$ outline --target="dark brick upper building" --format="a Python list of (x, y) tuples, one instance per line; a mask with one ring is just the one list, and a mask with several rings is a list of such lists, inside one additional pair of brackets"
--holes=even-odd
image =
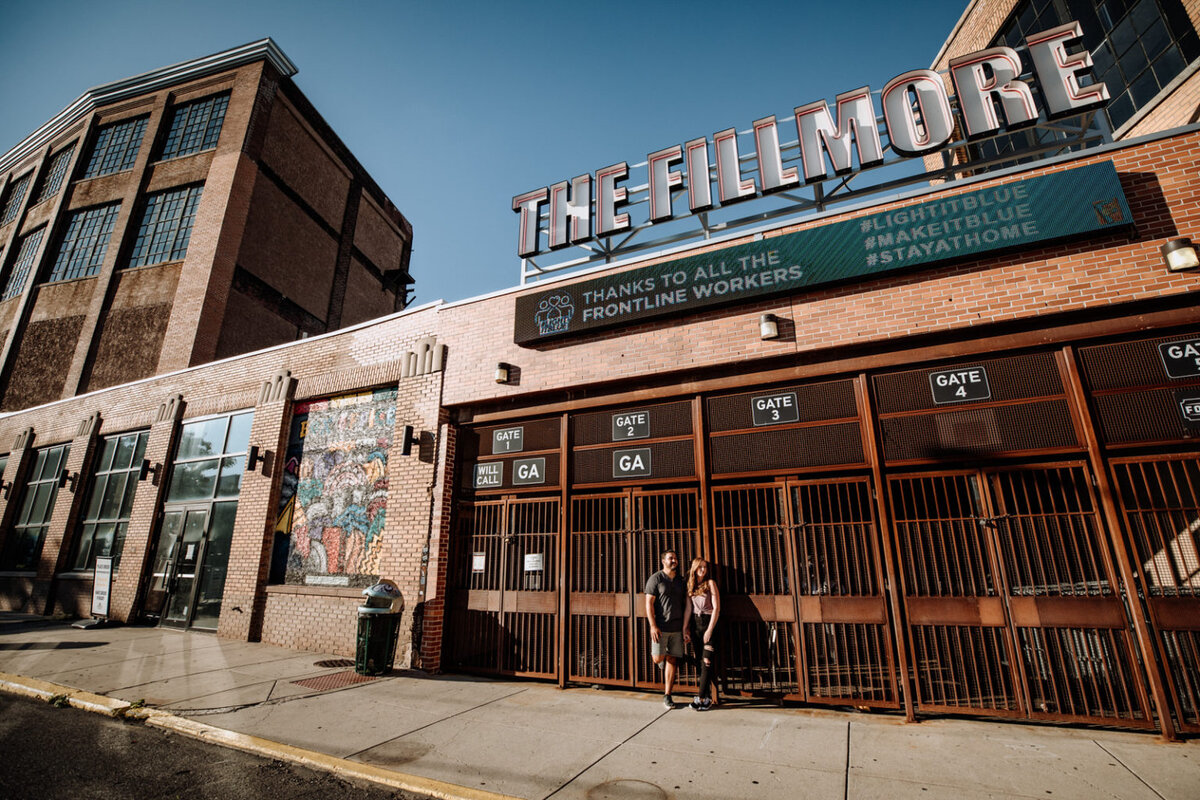
[(93, 88), (0, 157), (0, 411), (18, 409), (333, 330), (404, 308), (408, 295), (412, 228), (291, 80), (297, 69), (270, 39)]

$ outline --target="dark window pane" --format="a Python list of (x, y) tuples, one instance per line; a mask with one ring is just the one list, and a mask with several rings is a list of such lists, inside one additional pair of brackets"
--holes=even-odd
[(1171, 46), (1154, 64), (1153, 69), (1159, 84), (1165, 86), (1177, 77), (1184, 70), (1184, 62), (1176, 46)]
[(183, 426), (182, 435), (177, 458), (181, 460), (198, 457), (217, 455), (221, 453), (226, 431), (228, 418), (221, 417), (192, 423), (187, 423)]
[(1171, 39), (1166, 27), (1165, 23), (1162, 19), (1158, 19), (1142, 37), (1141, 42), (1149, 57), (1152, 60), (1170, 44)]
[(98, 475), (95, 481), (85, 516), (86, 520), (94, 520), (98, 518), (102, 499), (103, 499), (107, 487), (109, 476), (105, 475)]
[(134, 449), (137, 439), (136, 435), (121, 436), (118, 442), (117, 452), (113, 462), (113, 469), (127, 469), (130, 467)]
[(39, 483), (33, 493), (33, 497), (28, 507), (28, 513), (22, 521), (22, 524), (32, 524), (37, 525), (41, 524), (47, 519), (50, 512), (50, 503), (54, 486), (50, 483)]
[(186, 501), (212, 498), (217, 476), (219, 460), (209, 460), (176, 465), (172, 475), (168, 501)]
[(132, 462), (132, 465), (140, 469), (141, 462), (143, 461), (148, 440), (148, 432), (143, 432), (138, 437)]
[(80, 542), (76, 556), (72, 564), (73, 570), (82, 570), (87, 569), (90, 565), (90, 558), (92, 551), (92, 543), (95, 525), (85, 525), (81, 533)]
[(142, 117), (110, 124), (99, 128), (90, 159), (82, 177), (89, 178), (130, 169), (134, 166), (144, 133), (147, 117)]
[(1160, 13), (1157, 4), (1154, 0), (1139, 0), (1130, 13), (1134, 28), (1139, 34), (1147, 30), (1148, 27), (1156, 21), (1160, 19)]
[(111, 555), (114, 559), (113, 566), (114, 572), (119, 565), (127, 530), (127, 522), (122, 522), (117, 524), (115, 529)]
[(240, 480), (245, 468), (245, 457), (235, 457), (223, 459), (221, 473), (217, 493), (217, 497), (238, 497), (240, 490)]
[(124, 519), (128, 519), (131, 514), (132, 503), (134, 499), (139, 482), (137, 471), (131, 471), (127, 480), (118, 518)]
[(1129, 49), (1121, 59), (1120, 64), (1127, 81), (1131, 81), (1137, 78), (1149, 63), (1143, 50), (1140, 45)]
[[(1134, 108), (1128, 92), (1124, 92), (1113, 100), (1108, 105), (1107, 110), (1114, 130), (1118, 128), (1126, 122), (1133, 114)], [(1110, 84), (1110, 93), (1114, 90)]]
[(1114, 50), (1118, 57), (1122, 56), (1136, 41), (1137, 37), (1132, 25), (1132, 21), (1127, 17), (1114, 29), (1110, 39), (1112, 43)]
[(1130, 90), (1135, 107), (1140, 108), (1151, 100), (1158, 93), (1159, 87), (1156, 79), (1152, 71), (1147, 71), (1142, 77), (1135, 81)]
[(43, 480), (48, 480), (57, 477), (66, 454), (66, 448), (53, 448), (47, 454), (41, 476)]
[(229, 453), (246, 452), (248, 444), (253, 417), (252, 412), (232, 417), (230, 421), (230, 431), (226, 448), (224, 452)]
[(100, 519), (115, 519), (120, 516), (120, 509), (124, 494), (128, 473), (115, 473), (110, 477), (100, 511)]
[(104, 440), (102, 451), (97, 463), (97, 472), (107, 472), (111, 467), (113, 456), (116, 450), (117, 438), (110, 437)]
[(1096, 51), (1093, 55), (1093, 71), (1096, 75), (1100, 75), (1104, 73), (1111, 67), (1114, 62), (1114, 58), (1110, 48), (1107, 43), (1103, 43)]

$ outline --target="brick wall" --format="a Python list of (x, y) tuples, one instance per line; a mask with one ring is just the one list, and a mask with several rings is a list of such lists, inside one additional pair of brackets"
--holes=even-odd
[[(424, 434), (416, 456), (400, 456), (401, 436), (395, 435), (389, 457), (389, 500), (381, 572), (399, 583), (407, 601), (400, 660), (434, 670), (438, 666), (456, 447), (451, 414), (600, 395), (653, 381), (686, 389), (699, 368), (744, 373), (771, 365), (817, 364), (856, 344), (888, 342), (901, 353), (909, 337), (942, 333), (972, 334), (980, 326), (1102, 308), (1112, 317), (1124, 315), (1123, 304), (1140, 301), (1175, 302), (1200, 288), (1200, 274), (1167, 274), (1157, 250), (1164, 238), (1178, 234), (1200, 238), (1200, 132), (1191, 131), (997, 179), (996, 183), (1112, 158), (1122, 179), (1133, 212), (1134, 230), (870, 279), (858, 283), (591, 334), (533, 349), (512, 344), (515, 292), (458, 304), (421, 307), (361, 326), (23, 411), (0, 419), (0, 443), (15, 442), (23, 429), (31, 426), (36, 448), (77, 438), (81, 419), (100, 412), (99, 436), (152, 425), (147, 458), (168, 465), (178, 419), (256, 407), (253, 443), (278, 454), (284, 448), (292, 400), (331, 396), (378, 386), (397, 386), (397, 428), (410, 423)], [(246, 474), (235, 534), (237, 540), (222, 622), (222, 634), (335, 653), (351, 653), (358, 590), (263, 586), (264, 566), (279, 483), (277, 464), (271, 476)], [(144, 596), (154, 515), (161, 503), (165, 472), (139, 483), (124, 556), (113, 587), (114, 617), (127, 618)], [(765, 310), (784, 317), (789, 335), (766, 343), (758, 338), (758, 316)], [(26, 578), (15, 575), (0, 582), (0, 605), (29, 604)], [(264, 399), (263, 388), (282, 369), (296, 379), (293, 399)], [(920, 202), (909, 199), (781, 229), (779, 234)], [(497, 360), (515, 364), (519, 378), (511, 385), (495, 385), (491, 374)], [(497, 269), (513, 268), (514, 257), (497, 254)], [(10, 470), (29, 450), (14, 446)], [(0, 499), (0, 521), (12, 516), (7, 504)], [(61, 492), (58, 503), (71, 503), (71, 493)], [(979, 187), (951, 188), (940, 197)], [(58, 531), (56, 540), (70, 541), (69, 531)], [(440, 371), (441, 345), (446, 345), (444, 371)]]

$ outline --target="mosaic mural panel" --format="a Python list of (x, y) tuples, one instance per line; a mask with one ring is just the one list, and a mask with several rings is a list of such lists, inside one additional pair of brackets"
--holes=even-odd
[(369, 392), (299, 403), (294, 411), (276, 528), (277, 545), (287, 542), (285, 583), (310, 585), (365, 586), (378, 580), (388, 493), (387, 463), (395, 425), (397, 389), (381, 389)]

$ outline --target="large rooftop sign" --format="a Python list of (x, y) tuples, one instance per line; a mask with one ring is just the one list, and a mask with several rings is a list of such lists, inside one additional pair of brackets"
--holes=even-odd
[(1133, 221), (1115, 169), (1110, 161), (953, 195), (942, 194), (925, 202), (609, 275), (516, 297), (514, 341), (521, 345), (671, 314), (692, 311), (915, 267), (1125, 226)]
[[(757, 170), (746, 171), (747, 157), (740, 152), (736, 127), (667, 147), (648, 154), (645, 168), (648, 220), (638, 225), (652, 225), (676, 219), (676, 199), (687, 195), (687, 214), (696, 214), (768, 194), (785, 191), (882, 164), (885, 150), (869, 85), (837, 95), (833, 112), (823, 99), (793, 109), (799, 156), (787, 167), (780, 143), (780, 123), (773, 114), (752, 122)], [(635, 226), (629, 211), (631, 189), (623, 184), (631, 177), (629, 163), (621, 162), (513, 197), (512, 207), (519, 215), (518, 254), (523, 258), (628, 232)], [(1037, 123), (1042, 112), (1029, 83), (1022, 76), (1021, 56), (1011, 47), (993, 47), (954, 59), (948, 65), (962, 127), (968, 139), (985, 138)], [(903, 157), (919, 157), (947, 148), (955, 138), (956, 118), (943, 77), (929, 69), (904, 72), (886, 83), (880, 93), (883, 125), (890, 149)], [(1083, 86), (1079, 77), (1093, 64), (1087, 51), (1068, 53), (1068, 47), (1083, 35), (1078, 22), (1071, 22), (1025, 39), (1033, 68), (1032, 82), (1038, 86), (1048, 120), (1075, 115), (1107, 103), (1109, 93), (1103, 84)], [(710, 143), (716, 164), (710, 163)]]

